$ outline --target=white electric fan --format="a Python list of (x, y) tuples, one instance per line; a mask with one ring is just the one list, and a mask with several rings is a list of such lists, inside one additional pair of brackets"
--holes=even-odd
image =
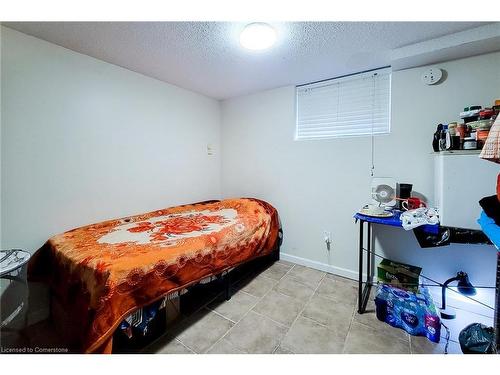
[(396, 203), (396, 183), (394, 179), (385, 177), (373, 177), (371, 185), (371, 192), (372, 204), (377, 205), (381, 207), (388, 208), (394, 207)]

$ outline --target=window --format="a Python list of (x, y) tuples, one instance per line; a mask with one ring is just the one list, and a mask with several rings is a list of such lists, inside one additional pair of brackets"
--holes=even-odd
[(391, 68), (384, 68), (372, 71), (324, 81), (303, 85), (296, 87), (296, 140), (303, 140), (331, 138), (385, 134), (390, 133), (390, 102)]

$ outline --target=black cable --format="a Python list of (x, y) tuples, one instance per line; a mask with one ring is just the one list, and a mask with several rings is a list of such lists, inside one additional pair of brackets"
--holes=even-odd
[[(442, 287), (442, 284), (430, 284), (420, 283), (419, 286), (430, 287)], [(496, 287), (484, 286), (475, 286), (474, 284), (474, 288), (477, 289), (496, 289)], [(399, 282), (399, 284), (404, 286), (409, 285), (414, 285), (414, 283), (407, 283)]]
[[(484, 303), (469, 296), (465, 295), (463, 295), (457, 291), (454, 290), (447, 286), (446, 285), (446, 289), (450, 290), (455, 293), (458, 294), (475, 302), (492, 310), (495, 310), (495, 308)], [(436, 286), (442, 286), (444, 285), (432, 279), (421, 274), (420, 277), (421, 277), (432, 282), (436, 284)], [(363, 248), (361, 248), (365, 251), (378, 257), (382, 259), (386, 259), (386, 258), (370, 250)], [(484, 287), (487, 288), (491, 288), (489, 287)], [(493, 288), (497, 288), (495, 287), (490, 287)]]
[(446, 332), (446, 342), (444, 352), (444, 354), (448, 354), (448, 349), (450, 337), (450, 331), (448, 327), (441, 321), (441, 325), (445, 328)]

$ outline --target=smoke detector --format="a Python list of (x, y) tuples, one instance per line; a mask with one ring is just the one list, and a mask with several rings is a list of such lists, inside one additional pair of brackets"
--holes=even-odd
[(439, 82), (441, 79), (443, 75), (443, 71), (441, 69), (437, 68), (429, 68), (422, 74), (421, 79), (423, 83), (429, 85), (433, 85)]

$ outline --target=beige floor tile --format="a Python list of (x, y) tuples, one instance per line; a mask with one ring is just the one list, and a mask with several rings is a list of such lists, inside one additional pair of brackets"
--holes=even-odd
[(289, 272), (287, 275), (293, 278), (297, 281), (314, 289), (318, 286), (319, 283), (325, 275), (327, 273), (320, 271), (314, 269), (298, 265), (295, 265)]
[(328, 328), (340, 334), (346, 335), (354, 312), (354, 307), (353, 305), (335, 301), (320, 296), (322, 295), (315, 294), (307, 305), (302, 313), (302, 316), (312, 319), (324, 325), (328, 326)]
[[(375, 299), (376, 292), (377, 288), (374, 286), (372, 286), (370, 291), (370, 295), (367, 302), (365, 309), (366, 312), (370, 312), (374, 313), (376, 311), (376, 307), (374, 299)], [(356, 296), (356, 311), (357, 309), (358, 299)], [(357, 291), (357, 286), (356, 289)]]
[[(411, 354), (444, 354), (446, 342), (445, 340), (441, 339), (440, 343), (434, 343), (429, 340), (425, 337), (421, 336), (410, 336), (411, 346)], [(450, 341), (448, 347), (448, 354), (462, 354), (462, 352), (459, 344), (455, 342)]]
[(275, 349), (286, 332), (286, 327), (279, 325), (268, 318), (250, 311), (244, 318), (237, 323), (225, 337), (230, 343), (239, 349), (249, 353), (266, 353), (271, 354)]
[(142, 352), (152, 354), (154, 353), (159, 354), (194, 354), (193, 352), (180, 343), (177, 339), (170, 338), (161, 338), (149, 346), (145, 348)]
[(228, 331), (233, 325), (233, 323), (217, 314), (208, 310), (204, 309), (194, 314), (190, 319), (188, 319), (182, 330), (177, 336), (177, 339), (197, 353), (202, 353), (208, 349)]
[(272, 279), (276, 280), (280, 280), (292, 267), (292, 266), (287, 265), (276, 262), (269, 267), (261, 273), (263, 275)]
[(296, 265), (295, 263), (280, 259), (280, 260), (277, 261), (277, 263), (278, 263), (292, 267)]
[(326, 277), (322, 281), (317, 290), (317, 291), (322, 297), (329, 298), (333, 300), (350, 304), (355, 305), (357, 300), (357, 287), (353, 284)]
[(223, 338), (217, 342), (214, 346), (207, 351), (207, 354), (246, 354), (245, 352), (239, 349), (233, 345), (227, 340)]
[(255, 311), (272, 319), (277, 322), (287, 326), (290, 326), (304, 306), (304, 303), (299, 300), (293, 298), (280, 293), (272, 289), (253, 309)]
[(283, 349), (288, 350), (294, 353), (303, 354), (320, 354), (329, 353), (333, 354), (342, 352), (346, 336), (337, 332), (331, 330), (309, 319), (303, 317), (299, 317), (292, 326), (281, 343), (280, 345)]
[(282, 346), (278, 346), (274, 352), (273, 354), (295, 354), (290, 351), (281, 347)]
[(243, 280), (237, 286), (237, 288), (242, 290), (247, 293), (259, 298), (263, 297), (264, 295), (276, 285), (277, 281), (262, 275), (261, 275)]
[(344, 353), (357, 354), (409, 354), (410, 350), (409, 339), (403, 340), (390, 336), (384, 334), (377, 330), (354, 321), (353, 320), (345, 344)]
[(314, 292), (314, 289), (304, 285), (292, 278), (288, 276), (283, 277), (275, 287), (275, 291), (276, 290), (281, 293), (299, 300), (305, 302), (311, 297)]
[(227, 301), (222, 296), (207, 306), (213, 310), (227, 318), (235, 322), (239, 321), (257, 302), (260, 299), (242, 291), (239, 291), (232, 295), (231, 300)]
[(402, 329), (393, 327), (390, 325), (377, 319), (376, 313), (371, 310), (367, 310), (365, 313), (361, 314), (357, 313), (357, 310), (354, 314), (354, 320), (359, 323), (361, 323), (372, 328), (373, 329), (378, 331), (382, 334), (388, 336), (401, 339), (403, 340), (407, 340), (409, 336), (407, 332)]
[(341, 282), (352, 285), (353, 286), (357, 288), (358, 284), (358, 281), (344, 277), (336, 275), (329, 273), (327, 273), (326, 276), (328, 278), (336, 281)]

